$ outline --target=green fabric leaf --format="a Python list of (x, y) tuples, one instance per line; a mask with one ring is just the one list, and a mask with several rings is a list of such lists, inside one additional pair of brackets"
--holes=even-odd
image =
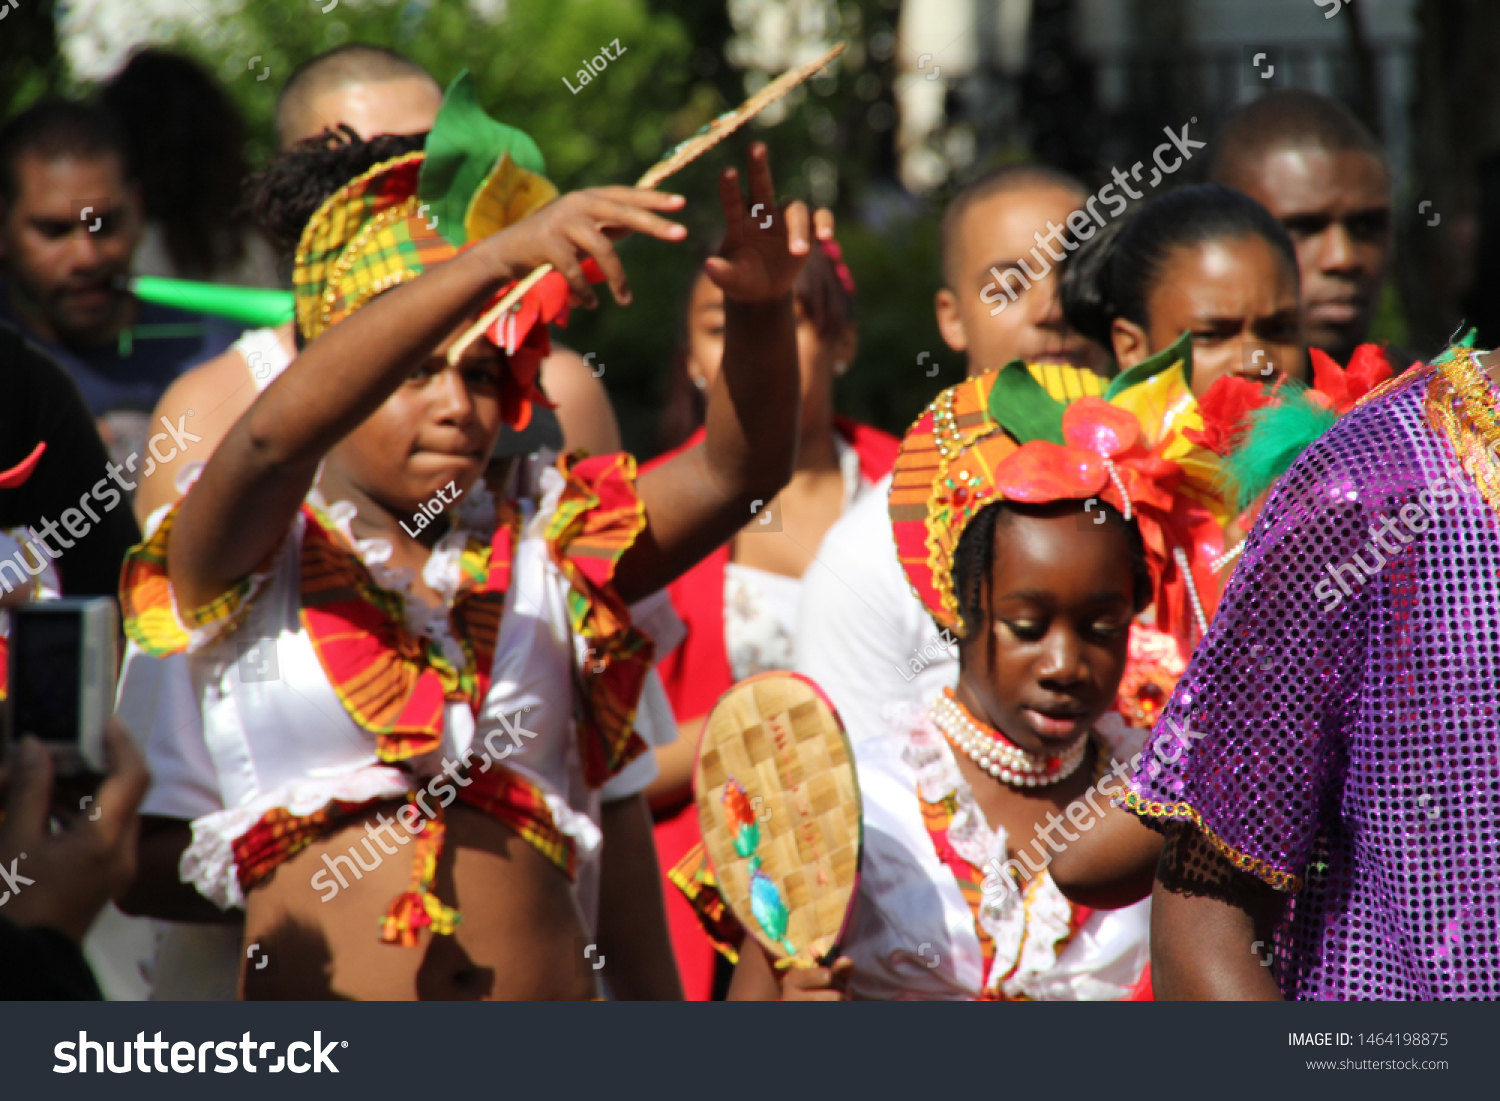
[(1192, 332), (1185, 332), (1176, 343), (1117, 376), (1107, 390), (1106, 400), (1110, 400), (1123, 391), (1145, 382), (1171, 367), (1181, 359), (1184, 383), (1191, 389), (1192, 377)]
[(1036, 440), (1045, 440), (1064, 446), (1063, 423), (1064, 404), (1055, 400), (1028, 370), (1024, 361), (1019, 359), (1005, 366), (999, 372), (990, 395), (988, 412), (1018, 443), (1023, 444)]
[(451, 82), (433, 128), (426, 141), (426, 157), (419, 174), (419, 195), (438, 219), (437, 231), (457, 248), (468, 242), (463, 225), (471, 199), (507, 152), (518, 166), (545, 177), (545, 162), (538, 147), (526, 133), (490, 118), (478, 104), (471, 74), (466, 69)]
[(1251, 425), (1240, 446), (1229, 455), (1223, 464), (1221, 477), (1237, 510), (1245, 509), (1286, 472), (1307, 448), (1334, 425), (1338, 416), (1331, 410), (1324, 409), (1307, 398), (1305, 384), (1287, 381), (1283, 386), (1281, 402), (1258, 410), (1251, 415)]

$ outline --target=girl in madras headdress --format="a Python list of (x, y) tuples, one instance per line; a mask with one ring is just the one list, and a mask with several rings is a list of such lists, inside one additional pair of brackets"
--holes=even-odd
[[(608, 187), (558, 197), (529, 138), (484, 116), (460, 76), (426, 139), (326, 137), (284, 153), (262, 182), (258, 202), (271, 230), (298, 238), (294, 279), (302, 354), (260, 397), (220, 445), (183, 501), (158, 515), (128, 564), (122, 592), (131, 636), (153, 653), (188, 651), (205, 718), (205, 747), (226, 810), (195, 820), (182, 878), (221, 906), (244, 905), (247, 939), (273, 967), (245, 966), (243, 991), (256, 996), (395, 998), (592, 997), (595, 979), (579, 958), (584, 929), (569, 879), (598, 848), (598, 833), (557, 787), (574, 773), (594, 791), (640, 763), (646, 748), (632, 723), (654, 646), (631, 621), (627, 606), (659, 589), (742, 526), (754, 499), (771, 499), (790, 474), (798, 413), (798, 371), (790, 290), (814, 237), (814, 218), (794, 202), (762, 229), (729, 169), (719, 184), (728, 234), (709, 270), (727, 295), (725, 371), (710, 397), (705, 444), (638, 480), (631, 456), (565, 457), (541, 479), (541, 501), (490, 498), (482, 479), (502, 424), (524, 429), (543, 394), (535, 384), (550, 321), (563, 321), (570, 300), (595, 305), (590, 283), (605, 276), (622, 304), (631, 292), (609, 237), (631, 231), (679, 241), (685, 231), (663, 217), (683, 200), (660, 192)], [(544, 262), (555, 267), (474, 343), (460, 343), (476, 314)], [(775, 205), (764, 146), (750, 151), (750, 202)], [(816, 235), (832, 233), (831, 218), (818, 214)]]
[[(959, 638), (960, 682), (929, 707), (894, 714), (889, 733), (854, 747), (866, 822), (861, 885), (841, 962), (778, 979), (762, 949), (746, 937), (731, 997), (829, 998), (844, 982), (852, 996), (1063, 1000), (1131, 998), (1146, 991), (1149, 871), (1124, 877), (1160, 844), (1107, 799), (1148, 732), (1126, 721), (1169, 693), (1183, 667), (1172, 639), (1134, 622), (1146, 605), (1181, 606), (1165, 589), (1184, 582), (1167, 570), (1177, 549), (1190, 549), (1208, 511), (1182, 493), (1192, 475), (1165, 455), (1170, 441), (1149, 447), (1136, 415), (1096, 396), (1056, 401), (1029, 367), (1017, 363), (944, 391), (905, 437), (895, 468), (890, 507), (898, 553), (908, 579), (939, 627)], [(1070, 902), (1060, 884), (1090, 904)]]

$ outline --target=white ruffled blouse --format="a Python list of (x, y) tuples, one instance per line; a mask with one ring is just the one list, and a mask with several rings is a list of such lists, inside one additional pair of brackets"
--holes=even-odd
[[(492, 683), (477, 720), (466, 701), (446, 703), (442, 747), (399, 768), (379, 762), (373, 737), (349, 716), (329, 681), (301, 623), (301, 543), (306, 521), (299, 513), (267, 571), (254, 576), (245, 616), (230, 633), (217, 625), (193, 632), (187, 660), (202, 717), (202, 738), (223, 809), (197, 817), (180, 868), (183, 879), (222, 907), (244, 905), (234, 867), (232, 843), (273, 807), (307, 815), (335, 799), (356, 802), (402, 795), (440, 773), (444, 760), (461, 761), (468, 750), (476, 763), (487, 754), (540, 787), (558, 828), (573, 839), (582, 869), (595, 861), (600, 847), (599, 792), (586, 790), (576, 729), (574, 669), (587, 660), (585, 643), (572, 633), (568, 611), (569, 584), (549, 555), (545, 531), (566, 481), (551, 466), (540, 471), (540, 505), (522, 500), (523, 518), (492, 667)], [(449, 637), (446, 609), (432, 608), (411, 593), (411, 572), (387, 567), (392, 549), (386, 540), (356, 540), (352, 534), (353, 505), (338, 501), (325, 509), (383, 588), (404, 594), (408, 628), (448, 649), (458, 644)], [(488, 541), (493, 528), (494, 502), (480, 482), (453, 506), (455, 527), (438, 541), (423, 569), (424, 581), (449, 602), (459, 588), (461, 551), (471, 533)], [(656, 770), (648, 753), (611, 781), (647, 783)], [(165, 507), (148, 522), (148, 534), (159, 525)]]
[[(924, 709), (905, 703), (888, 708), (889, 732), (854, 745), (864, 811), (864, 852), (858, 900), (842, 952), (854, 961), (850, 995), (873, 999), (975, 999), (988, 991), (1037, 1000), (1118, 1000), (1127, 997), (1138, 984), (1149, 957), (1149, 899), (1116, 911), (1093, 911), (1072, 938), (1057, 950), (1070, 927), (1072, 910), (1045, 870), (1030, 880), (1023, 891), (986, 891), (977, 919), (994, 943), (995, 953), (987, 974), (975, 919), (952, 871), (939, 857), (922, 816), (921, 799), (936, 803), (951, 795), (958, 806), (946, 835), (955, 852), (977, 868), (999, 868), (1012, 856), (1005, 830), (989, 826), (948, 744)], [(1098, 732), (1116, 759), (1129, 760), (1147, 733), (1105, 721)]]

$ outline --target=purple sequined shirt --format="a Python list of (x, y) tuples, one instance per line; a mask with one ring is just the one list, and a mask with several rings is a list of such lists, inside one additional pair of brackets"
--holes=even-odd
[[(1274, 942), (1274, 973), (1285, 996), (1302, 999), (1496, 999), (1500, 989), (1500, 521), (1426, 410), (1433, 371), (1416, 370), (1395, 389), (1345, 416), (1282, 477), (1255, 527), (1208, 634), (1195, 652), (1131, 784), (1130, 807), (1150, 822), (1192, 820), (1244, 869), (1293, 895)], [(1491, 412), (1496, 402), (1487, 381), (1481, 391)]]

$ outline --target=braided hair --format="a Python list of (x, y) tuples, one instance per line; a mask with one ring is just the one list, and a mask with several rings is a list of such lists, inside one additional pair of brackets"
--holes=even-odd
[(293, 254), (309, 219), (330, 196), (359, 175), (379, 164), (424, 148), (427, 135), (380, 135), (364, 141), (351, 127), (341, 123), (337, 129), (327, 129), (320, 135), (296, 144), (277, 155), (264, 169), (250, 178), (246, 188), (246, 207), (259, 226), (286, 259)]
[[(1010, 525), (1018, 514), (1048, 519), (1081, 511), (1080, 502), (1068, 500), (1034, 506), (1012, 501), (996, 502), (985, 507), (968, 524), (954, 553), (952, 572), (952, 583), (969, 639), (976, 638), (976, 626), (988, 623), (986, 594), (994, 567), (996, 535), (1000, 527)], [(1122, 525), (1129, 543), (1135, 609), (1139, 611), (1151, 603), (1153, 588), (1143, 541), (1137, 523), (1126, 521), (1120, 512), (1106, 502), (1098, 501), (1097, 505), (1112, 524)]]

